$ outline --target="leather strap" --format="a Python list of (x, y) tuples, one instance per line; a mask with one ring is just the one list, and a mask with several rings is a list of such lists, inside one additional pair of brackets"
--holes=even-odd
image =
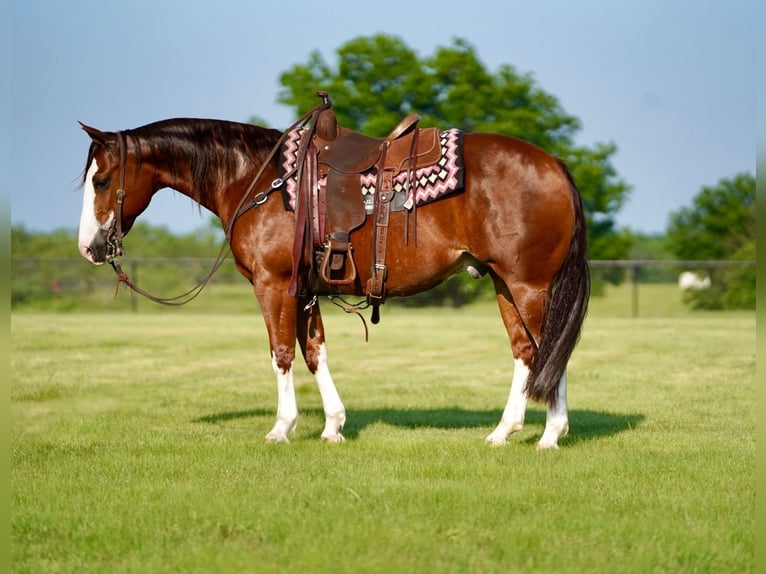
[(318, 176), (316, 173), (310, 178), (317, 183), (312, 184), (311, 197), (312, 203), (311, 216), (313, 247), (315, 249), (322, 247), (322, 241), (325, 236), (326, 208), (326, 185), (322, 185), (318, 183)]
[[(409, 203), (411, 206), (411, 210), (413, 218), (413, 238), (415, 247), (417, 247), (417, 208), (415, 184), (416, 171), (414, 165), (418, 147), (418, 138), (421, 130), (417, 129), (413, 135), (410, 151), (406, 182), (407, 188), (407, 194), (408, 198), (405, 204)], [(405, 214), (404, 237), (405, 245), (409, 244), (409, 222), (410, 210), (405, 210)]]
[[(312, 223), (313, 219), (311, 214), (317, 170), (317, 156), (313, 138), (307, 137), (299, 156), (300, 165), (298, 175), (299, 186), (296, 201), (295, 235), (293, 245), (291, 280), (288, 289), (288, 294), (294, 297), (298, 295), (298, 284), (301, 264), (305, 259), (306, 250), (312, 251), (311, 239), (307, 243), (307, 235), (311, 235)], [(309, 257), (308, 265), (311, 266), (313, 257)]]
[(376, 324), (379, 320), (379, 306), (385, 302), (385, 283), (387, 275), (387, 269), (385, 263), (387, 236), (389, 221), (390, 203), (393, 198), (393, 193), (391, 181), (392, 175), (384, 170), (386, 152), (387, 144), (383, 146), (378, 165), (378, 170), (376, 186), (374, 213), (375, 220), (373, 246), (373, 266), (371, 270), (371, 276), (367, 282), (366, 287), (367, 302), (373, 306), (372, 322)]
[[(394, 169), (384, 170), (387, 144), (383, 148), (378, 165), (378, 175), (376, 186), (374, 214), (375, 220), (373, 247), (373, 267), (371, 271), (371, 276), (367, 283), (367, 302), (373, 306), (372, 323), (377, 324), (380, 319), (379, 306), (385, 302), (386, 294), (387, 267), (385, 262), (391, 203), (394, 197), (393, 183)], [(417, 151), (418, 131), (416, 130), (412, 140), (409, 155), (406, 183), (409, 194), (414, 193), (413, 185), (414, 181), (414, 163)], [(408, 238), (408, 226), (409, 222), (408, 218), (405, 222), (405, 243)]]

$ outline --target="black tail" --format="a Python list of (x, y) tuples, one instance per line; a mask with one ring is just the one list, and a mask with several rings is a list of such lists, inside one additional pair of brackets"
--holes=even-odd
[(586, 316), (590, 292), (590, 276), (587, 255), (587, 232), (581, 196), (566, 165), (560, 162), (569, 182), (575, 209), (575, 226), (567, 257), (554, 279), (546, 301), (538, 350), (532, 363), (525, 390), (530, 399), (554, 405), (558, 386), (572, 352), (579, 338), (582, 325)]

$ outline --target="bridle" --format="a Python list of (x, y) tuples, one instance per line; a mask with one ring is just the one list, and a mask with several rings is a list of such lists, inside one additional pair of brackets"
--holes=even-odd
[[(160, 297), (152, 294), (137, 286), (123, 270), (117, 257), (124, 255), (123, 242), (124, 234), (122, 228), (123, 205), (127, 194), (125, 187), (125, 175), (127, 156), (127, 144), (124, 132), (117, 132), (120, 160), (120, 184), (116, 192), (116, 203), (113, 212), (113, 220), (107, 235), (107, 260), (115, 271), (117, 278), (115, 289), (115, 298), (121, 285), (130, 289), (134, 292), (156, 303), (167, 306), (182, 306), (194, 300), (202, 291), (225, 261), (231, 249), (230, 243), (231, 235), (235, 222), (241, 214), (241, 206), (257, 184), (263, 172), (276, 151), (283, 144), (283, 137), (279, 140), (245, 193), (240, 204), (234, 216), (227, 227), (224, 240), (211, 268), (205, 276), (193, 287), (185, 292), (173, 297)], [(263, 203), (270, 193), (283, 184), (275, 180), (269, 190), (259, 193), (256, 197), (263, 196), (263, 200), (257, 204)]]
[(119, 145), (120, 161), (120, 166), (119, 187), (116, 191), (116, 203), (113, 213), (113, 220), (108, 231), (106, 241), (107, 245), (106, 252), (106, 258), (114, 267), (114, 258), (124, 255), (123, 248), (122, 213), (124, 200), (126, 196), (125, 185), (125, 169), (127, 153), (127, 147), (125, 139), (125, 135), (121, 132), (117, 132), (117, 136)]
[(127, 143), (124, 132), (116, 132), (119, 147), (120, 163), (120, 184), (116, 192), (116, 202), (113, 212), (113, 220), (107, 233), (107, 260), (113, 268), (117, 276), (115, 295), (116, 297), (120, 284), (156, 303), (168, 306), (181, 306), (190, 302), (198, 296), (223, 264), (231, 250), (231, 241), (235, 223), (246, 212), (265, 203), (271, 193), (281, 188), (292, 172), (274, 180), (268, 188), (257, 193), (248, 204), (248, 199), (260, 181), (264, 172), (291, 132), (300, 126), (304, 126), (311, 120), (315, 119), (319, 112), (329, 106), (329, 102), (323, 102), (305, 114), (285, 130), (262, 163), (260, 168), (242, 197), (231, 219), (225, 229), (225, 236), (216, 258), (208, 273), (193, 287), (187, 291), (174, 297), (166, 298), (155, 296), (135, 285), (123, 270), (117, 258), (124, 255), (122, 221), (123, 207), (127, 192), (125, 188), (125, 176), (127, 157)]

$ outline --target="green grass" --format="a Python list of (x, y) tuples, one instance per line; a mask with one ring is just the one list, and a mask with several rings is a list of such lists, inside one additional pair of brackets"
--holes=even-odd
[(359, 321), (325, 305), (331, 368), (348, 411), (344, 445), (320, 444), (321, 402), (312, 379), (304, 369), (295, 373), (301, 420), (290, 445), (270, 445), (262, 440), (274, 421), (276, 395), (263, 322), (257, 314), (156, 313), (152, 314), (13, 314), (11, 318), (11, 544), (13, 572), (745, 572), (753, 570), (755, 516), (755, 317), (753, 313), (694, 314), (669, 304), (670, 291), (638, 320), (619, 302), (594, 299), (581, 342), (570, 364), (570, 434), (555, 453), (534, 450), (544, 424), (544, 408), (531, 404), (526, 427), (503, 448), (487, 448), (482, 441), (498, 421), (507, 396), (512, 360), (495, 305), (481, 304), (458, 310), (384, 307), (381, 325), (372, 327), (367, 345)]

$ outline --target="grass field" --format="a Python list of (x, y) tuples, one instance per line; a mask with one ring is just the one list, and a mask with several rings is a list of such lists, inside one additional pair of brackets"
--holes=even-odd
[(326, 306), (331, 368), (348, 411), (344, 445), (319, 443), (323, 418), (317, 389), (305, 369), (295, 374), (301, 419), (290, 445), (264, 444), (263, 437), (273, 425), (276, 395), (263, 322), (257, 314), (171, 313), (70, 314), (14, 313), (11, 318), (11, 547), (13, 572), (616, 572), (746, 572), (754, 570), (755, 506), (755, 321), (754, 313), (694, 314), (678, 306), (678, 293), (668, 290), (642, 301), (641, 318), (630, 319), (630, 296), (620, 292), (595, 300), (570, 366), (570, 432), (556, 452), (537, 452), (534, 447), (544, 425), (544, 408), (532, 404), (525, 429), (500, 449), (482, 443), (499, 419), (507, 395), (512, 361), (495, 306), (483, 303), (459, 310), (386, 308), (366, 344), (359, 320)]

